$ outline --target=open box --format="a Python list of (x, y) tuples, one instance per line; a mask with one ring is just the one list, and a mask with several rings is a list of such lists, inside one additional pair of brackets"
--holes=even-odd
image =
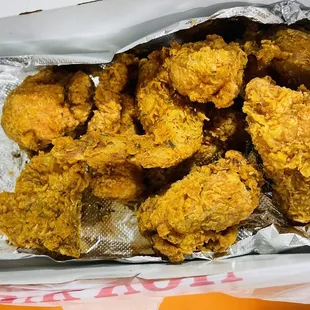
[[(117, 265), (117, 263), (72, 263), (56, 264), (43, 258), (6, 260), (0, 261), (0, 285), (13, 285), (16, 289), (14, 293), (4, 286), (0, 294), (5, 296), (1, 301), (17, 303), (65, 300), (76, 300), (80, 297), (72, 291), (85, 290), (85, 298), (114, 296), (143, 293), (159, 295), (179, 294), (212, 291), (221, 291), (240, 296), (251, 296), (255, 288), (295, 285), (301, 290), (310, 282), (307, 272), (310, 267), (308, 254), (283, 254), (281, 255), (254, 255), (237, 258), (207, 262), (203, 261), (191, 261), (179, 265), (159, 264)], [(98, 1), (80, 5), (69, 6), (61, 9), (37, 11), (43, 8), (38, 1), (36, 6), (26, 7), (26, 11), (31, 10), (36, 12), (19, 16), (13, 16), (0, 19), (0, 56), (10, 60), (14, 64), (22, 64), (30, 67), (50, 64), (95, 63), (106, 63), (112, 60), (114, 54), (154, 38), (154, 32), (158, 36), (172, 33), (175, 28), (182, 29), (189, 28), (188, 24), (179, 22), (190, 18), (197, 21), (202, 17), (212, 15), (220, 9), (252, 5), (254, 2), (207, 2), (202, 0), (192, 1), (158, 1), (154, 3), (138, 0), (134, 2), (122, 1)], [(309, 298), (298, 294), (298, 290), (292, 290), (288, 293), (275, 297), (267, 294), (261, 298), (303, 302), (309, 303)], [(30, 292), (26, 293), (20, 288), (29, 285), (46, 285), (48, 294), (35, 295)], [(260, 1), (259, 6), (264, 6), (273, 3), (273, 1)], [(55, 293), (64, 291), (67, 293), (58, 295)], [(302, 2), (307, 6), (307, 1)], [(23, 7), (20, 13), (24, 13)], [(70, 284), (63, 284), (74, 281)]]

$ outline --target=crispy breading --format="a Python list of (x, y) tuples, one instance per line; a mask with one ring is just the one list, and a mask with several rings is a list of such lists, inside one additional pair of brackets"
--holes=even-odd
[(176, 181), (181, 179), (195, 166), (201, 166), (210, 164), (212, 162), (217, 160), (222, 157), (227, 149), (234, 147), (238, 148), (240, 144), (244, 143), (245, 128), (245, 124), (244, 120), (239, 113), (231, 109), (216, 109), (212, 109), (207, 111), (208, 120), (205, 125), (203, 141), (201, 146), (197, 152), (190, 158), (175, 166), (168, 168), (159, 168), (147, 169), (146, 172), (148, 183), (148, 188), (151, 193), (159, 190)]
[(152, 52), (148, 58), (141, 61), (138, 86), (137, 91), (137, 103), (139, 111), (139, 118), (146, 133), (146, 136), (137, 137), (135, 142), (140, 146), (141, 152), (136, 152), (134, 160), (146, 168), (152, 168), (156, 167), (167, 168), (177, 164), (194, 154), (198, 150), (201, 145), (202, 139), (202, 131), (204, 116), (193, 108), (190, 105), (185, 99), (170, 89), (169, 85), (161, 80), (160, 77), (163, 69), (162, 65), (165, 60), (167, 50)]
[(127, 94), (123, 94), (121, 97), (121, 103), (122, 109), (121, 113), (120, 126), (120, 132), (123, 134), (128, 134), (128, 135), (137, 133), (137, 129), (136, 125), (137, 119), (137, 109), (135, 103), (135, 99), (131, 96)]
[(95, 100), (95, 104), (98, 110), (94, 112), (94, 115), (88, 125), (88, 132), (98, 131), (102, 133), (119, 133), (121, 129), (122, 107), (122, 101), (126, 100), (122, 94), (129, 81), (129, 71), (128, 67), (134, 63), (138, 63), (138, 58), (130, 54), (123, 53), (117, 56), (113, 62), (105, 67), (100, 74), (99, 79), (99, 83), (96, 89)]
[(191, 159), (184, 161), (178, 165), (167, 168), (159, 168), (143, 169), (146, 177), (146, 183), (147, 189), (149, 194), (153, 194), (158, 192), (158, 191), (162, 190), (176, 181), (180, 180), (190, 172), (192, 165)]
[(67, 85), (67, 100), (69, 104), (69, 108), (74, 118), (78, 121), (80, 125), (85, 123), (89, 116), (92, 109), (93, 98), (94, 92), (94, 86), (92, 81), (88, 75), (83, 72), (79, 71), (74, 74), (69, 81)]
[[(97, 134), (99, 136), (111, 134), (136, 135), (136, 109), (134, 99), (128, 94), (122, 93), (128, 83), (129, 75), (128, 66), (138, 60), (133, 55), (127, 54), (120, 54), (111, 65), (106, 66), (100, 76), (100, 81), (96, 91), (95, 102), (98, 110), (94, 112), (94, 116), (88, 125), (88, 131), (86, 136), (82, 139), (87, 140), (91, 140), (90, 136)], [(127, 201), (134, 201), (140, 199), (145, 189), (143, 182), (143, 172), (140, 166), (125, 160), (120, 164), (106, 163), (93, 169), (92, 179), (90, 186), (94, 195), (100, 198)]]
[(47, 250), (69, 256), (79, 257), (80, 253), (80, 228), (82, 192), (87, 188), (90, 180), (89, 176), (86, 171), (86, 164), (82, 163), (78, 163), (71, 165), (64, 162), (58, 163), (54, 157), (50, 154), (41, 153), (34, 157), (21, 174), (16, 183), (15, 193), (0, 193), (0, 231), (7, 236), (10, 242), (16, 247), (37, 249), (45, 251)]
[(102, 198), (123, 201), (135, 201), (140, 200), (142, 196), (145, 189), (143, 182), (143, 172), (141, 167), (131, 163), (125, 163), (121, 165), (108, 166), (95, 173), (91, 181), (90, 186), (92, 190), (93, 195)]
[[(197, 168), (181, 180), (171, 185), (169, 189), (155, 196), (149, 198), (141, 204), (138, 214), (138, 223), (141, 233), (152, 238), (157, 235), (162, 239), (181, 249), (185, 248), (183, 254), (188, 254), (193, 251), (202, 246), (200, 238), (204, 239), (204, 234), (208, 235), (210, 231), (217, 232), (223, 231), (230, 227), (237, 225), (248, 217), (258, 205), (260, 194), (260, 188), (262, 180), (261, 174), (253, 167), (249, 165), (243, 156), (238, 152), (234, 151), (230, 151), (225, 154), (225, 159), (221, 159), (216, 163)], [(174, 252), (170, 255), (166, 251), (165, 255), (170, 259), (176, 261)], [(189, 248), (184, 246), (183, 242), (187, 244)], [(197, 239), (197, 234), (202, 237)]]
[(228, 149), (239, 149), (241, 145), (245, 142), (246, 137), (245, 126), (245, 122), (241, 114), (241, 113), (235, 111), (230, 108), (226, 109), (219, 109), (211, 108), (206, 113), (207, 117), (209, 120), (205, 125), (203, 142), (201, 147), (197, 153), (191, 158), (192, 165), (199, 166), (207, 165), (223, 156)]
[(245, 123), (240, 113), (233, 110), (231, 108), (227, 109), (211, 109), (208, 113), (207, 111), (207, 116), (210, 120), (207, 124), (205, 131), (212, 137), (222, 142), (226, 143), (234, 139), (238, 136), (243, 135), (244, 131)]
[(167, 71), (167, 77), (163, 78), (170, 80), (173, 87), (183, 96), (188, 96), (190, 100), (204, 103), (213, 102), (217, 108), (223, 108), (231, 106), (234, 100), (238, 95), (242, 84), (243, 74), (247, 61), (247, 57), (238, 44), (234, 42), (226, 44), (222, 37), (215, 35), (208, 35), (205, 41), (180, 45), (174, 44), (169, 52), (170, 56), (165, 61), (164, 67)]
[(232, 227), (222, 232), (217, 233), (212, 231), (206, 232), (189, 233), (178, 243), (175, 244), (164, 239), (163, 239), (158, 235), (153, 235), (152, 240), (154, 249), (158, 251), (162, 255), (168, 258), (170, 262), (175, 263), (182, 262), (184, 259), (184, 255), (191, 255), (194, 251), (215, 252), (220, 253), (225, 251), (230, 246), (236, 242), (237, 236), (238, 231), (236, 227)]
[(88, 124), (88, 132), (92, 132), (96, 131), (104, 134), (110, 132), (112, 127), (116, 134), (119, 132), (120, 128), (121, 108), (122, 109), (120, 102), (120, 94), (110, 90), (104, 88), (99, 84), (96, 89), (95, 99), (95, 103), (99, 110), (94, 111), (94, 115)]
[[(43, 149), (49, 146), (53, 139), (66, 135), (74, 135), (74, 131), (78, 125), (84, 123), (90, 113), (92, 102), (92, 92), (93, 86), (90, 78), (84, 73), (78, 72), (74, 75), (71, 73), (49, 69), (40, 71), (37, 75), (28, 78), (19, 86), (8, 95), (4, 105), (1, 123), (3, 128), (8, 136), (19, 144), (23, 148), (36, 151)], [(68, 94), (69, 101), (65, 101)], [(68, 93), (65, 87), (68, 86)]]
[[(125, 133), (118, 134), (118, 130), (109, 123), (103, 135), (94, 131), (89, 133), (82, 141), (72, 141), (66, 146), (62, 143), (62, 149), (59, 147), (56, 148), (58, 156), (67, 156), (68, 152), (72, 154), (71, 149), (75, 149), (89, 164), (92, 168), (96, 169), (103, 166), (117, 164), (127, 161), (140, 165), (145, 168), (153, 168), (157, 167), (166, 168), (176, 165), (192, 155), (200, 148), (203, 135), (203, 121), (206, 117), (194, 108), (193, 109), (185, 99), (171, 90), (167, 84), (159, 80), (159, 74), (162, 69), (162, 52), (157, 51), (151, 54), (149, 58), (141, 61), (139, 80), (137, 92), (137, 102), (139, 118), (145, 131), (145, 135), (139, 135), (135, 134), (129, 135)], [(116, 129), (113, 132), (109, 132), (110, 128)], [(80, 146), (83, 150), (77, 151)], [(121, 116), (117, 120), (121, 122)]]
[(309, 88), (310, 86), (309, 78), (310, 70), (310, 33), (304, 29), (304, 31), (300, 30), (281, 27), (280, 29), (270, 31), (266, 33), (260, 33), (259, 36), (263, 40), (258, 44), (252, 40), (245, 43), (245, 50), (248, 54), (252, 54), (256, 56), (260, 68), (272, 67), (278, 74), (278, 77), (282, 84), (296, 88), (302, 84)]
[(244, 105), (244, 111), (247, 115), (247, 121), (249, 125), (249, 130), (254, 144), (258, 152), (262, 158), (267, 175), (275, 182), (274, 189), (278, 193), (277, 198), (279, 205), (292, 220), (298, 221), (304, 223), (310, 222), (310, 163), (309, 159), (310, 133), (309, 121), (310, 115), (310, 92), (303, 87), (301, 91), (296, 91), (283, 87), (276, 86), (274, 82), (269, 78), (255, 78), (246, 86), (246, 101)]

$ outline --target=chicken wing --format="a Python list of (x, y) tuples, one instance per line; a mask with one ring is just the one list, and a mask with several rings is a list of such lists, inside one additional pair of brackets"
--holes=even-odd
[(169, 52), (170, 56), (166, 60), (164, 66), (167, 76), (162, 78), (170, 80), (173, 87), (183, 96), (188, 96), (190, 100), (204, 103), (213, 102), (217, 108), (223, 108), (231, 106), (234, 100), (238, 95), (242, 84), (243, 74), (247, 61), (247, 57), (240, 47), (238, 43), (234, 43), (226, 44), (220, 35), (208, 35), (205, 41), (180, 45), (174, 44)]
[(151, 238), (158, 250), (165, 246), (163, 253), (173, 262), (184, 260), (184, 254), (189, 254), (199, 249), (213, 237), (216, 241), (223, 231), (238, 224), (249, 216), (258, 205), (262, 178), (259, 172), (249, 164), (241, 154), (235, 151), (228, 151), (224, 158), (215, 163), (195, 169), (187, 176), (181, 180), (171, 185), (169, 189), (155, 196), (149, 198), (142, 204), (138, 213), (138, 223), (141, 233)]
[(34, 157), (21, 174), (16, 183), (15, 193), (0, 193), (0, 232), (6, 235), (11, 243), (15, 246), (23, 248), (29, 248), (55, 252), (64, 255), (75, 257), (79, 257), (80, 253), (80, 228), (82, 192), (88, 187), (90, 178), (87, 172), (87, 166), (83, 163), (78, 163), (71, 165), (64, 162), (59, 163), (51, 154), (45, 154), (41, 153)]
[(246, 101), (244, 105), (244, 111), (247, 115), (247, 121), (249, 125), (249, 130), (254, 144), (263, 161), (267, 175), (274, 181), (274, 188), (276, 192), (277, 202), (284, 212), (293, 220), (304, 223), (310, 222), (310, 153), (309, 149), (310, 143), (310, 129), (309, 125), (310, 111), (310, 94), (308, 90), (303, 87), (300, 91), (295, 91), (282, 87), (276, 86), (274, 82), (269, 78), (255, 78), (246, 86)]
[(79, 72), (75, 74), (61, 71), (59, 72), (55, 69), (47, 69), (40, 72), (36, 75), (28, 78), (18, 87), (9, 94), (4, 104), (1, 123), (4, 130), (9, 137), (16, 142), (23, 148), (36, 151), (44, 149), (50, 145), (53, 139), (66, 135), (73, 135), (76, 128), (85, 122), (91, 110), (93, 85), (91, 80), (85, 73)]

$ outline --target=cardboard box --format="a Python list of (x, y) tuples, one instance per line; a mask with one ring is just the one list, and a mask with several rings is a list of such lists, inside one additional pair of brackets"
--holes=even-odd
[[(309, 283), (310, 262), (310, 254), (278, 255), (246, 256), (229, 260), (207, 261), (194, 261), (176, 265), (163, 264), (137, 265), (110, 263), (84, 264), (86, 263), (57, 264), (45, 259), (0, 261), (0, 284), (8, 286), (0, 288), (0, 295), (4, 296), (0, 302), (25, 303), (41, 302), (46, 294), (34, 295), (43, 290), (52, 294), (61, 294), (60, 300), (76, 300), (80, 298), (93, 298), (105, 290), (101, 297), (148, 293), (158, 296), (211, 291), (221, 291), (242, 296), (250, 296), (250, 291), (257, 288), (276, 287), (287, 285), (300, 285)], [(0, 5), (4, 7), (0, 15), (0, 56), (38, 55), (59, 57), (64, 56), (69, 58), (78, 55), (98, 63), (110, 61), (114, 54), (128, 45), (162, 28), (184, 19), (207, 16), (223, 8), (250, 5), (256, 1), (234, 3), (225, 1), (189, 0), (162, 0), (152, 1), (138, 0), (134, 1), (118, 0), (84, 1), (89, 3), (78, 5), (79, 1), (74, 0), (60, 1), (19, 1), (18, 5), (4, 6), (5, 0), (1, 0)], [(261, 0), (259, 5), (273, 4), (273, 0)], [(26, 294), (22, 288), (31, 285), (32, 293)], [(15, 298), (17, 292), (6, 290), (13, 287), (23, 293)], [(298, 293), (295, 289), (295, 301), (299, 301)], [(292, 296), (284, 295), (281, 300), (287, 300)], [(310, 302), (310, 297), (306, 297), (302, 302)], [(310, 1), (302, 0), (303, 4), (310, 5)], [(28, 14), (19, 15), (30, 11), (38, 11)], [(272, 298), (267, 293), (263, 298)]]

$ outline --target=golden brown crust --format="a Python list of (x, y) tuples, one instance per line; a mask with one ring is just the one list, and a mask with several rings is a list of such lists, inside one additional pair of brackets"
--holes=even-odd
[[(6, 133), (11, 139), (15, 141), (23, 148), (36, 151), (44, 149), (50, 145), (53, 139), (66, 135), (73, 135), (77, 126), (85, 122), (91, 110), (93, 85), (90, 79), (85, 73), (79, 72), (72, 76), (72, 73), (60, 72), (50, 69), (40, 71), (37, 75), (28, 78), (18, 87), (10, 93), (6, 100), (4, 105), (1, 123)], [(68, 94), (69, 101), (65, 101)], [(65, 86), (68, 85), (68, 93)]]
[(310, 32), (303, 30), (291, 29), (282, 27), (280, 29), (265, 33), (259, 34), (262, 39), (258, 44), (253, 41), (246, 42), (245, 47), (246, 54), (252, 54), (256, 56), (259, 65), (261, 69), (263, 68), (270, 67), (274, 69), (278, 74), (279, 81), (284, 85), (295, 88), (304, 83), (308, 87), (310, 87), (309, 77), (310, 71)]
[(145, 188), (143, 181), (143, 173), (142, 168), (136, 165), (128, 163), (125, 163), (121, 165), (112, 166), (108, 166), (103, 169), (94, 173), (90, 186), (92, 190), (93, 195), (100, 198), (123, 201), (125, 202), (132, 201), (136, 201), (140, 200), (144, 192)]
[[(248, 217), (258, 205), (262, 178), (260, 174), (257, 170), (247, 163), (241, 154), (235, 151), (228, 151), (226, 155), (225, 159), (221, 159), (216, 163), (198, 168), (194, 170), (180, 181), (173, 184), (168, 190), (153, 197), (148, 198), (141, 206), (138, 215), (139, 222), (138, 223), (141, 232), (147, 236), (157, 235), (161, 238), (177, 246), (189, 242), (191, 251), (195, 251), (197, 247), (201, 247), (201, 239), (197, 238), (197, 234), (203, 238), (206, 232), (220, 232), (225, 230), (229, 227), (237, 225)], [(188, 239), (192, 235), (194, 239), (190, 242)], [(190, 254), (188, 250), (182, 254)]]
[(86, 165), (79, 163), (72, 165), (63, 162), (59, 164), (52, 155), (40, 153), (38, 156), (33, 157), (30, 163), (26, 167), (17, 181), (16, 186), (15, 193), (0, 193), (0, 231), (7, 236), (12, 244), (18, 247), (52, 251), (68, 256), (79, 257), (80, 253), (80, 225), (82, 192), (88, 187), (89, 181), (89, 176), (86, 172)]
[(247, 119), (249, 126), (249, 131), (255, 146), (262, 158), (267, 175), (274, 180), (275, 184), (274, 188), (278, 192), (277, 199), (280, 206), (291, 219), (305, 223), (310, 221), (310, 165), (309, 156), (310, 134), (309, 120), (310, 118), (310, 92), (303, 87), (303, 91), (295, 91), (282, 87), (276, 86), (270, 78), (261, 79), (257, 78), (251, 81), (247, 86), (246, 91), (246, 101), (244, 105), (244, 111), (247, 115)]
[(185, 44), (181, 46), (175, 45), (170, 51), (170, 56), (165, 62), (164, 66), (167, 71), (168, 77), (172, 85), (181, 95), (189, 97), (191, 101), (195, 101), (204, 103), (213, 102), (217, 108), (223, 108), (231, 106), (234, 100), (238, 95), (242, 84), (243, 72), (247, 62), (246, 54), (242, 50), (237, 43), (226, 44), (220, 35), (208, 35), (205, 41)]

